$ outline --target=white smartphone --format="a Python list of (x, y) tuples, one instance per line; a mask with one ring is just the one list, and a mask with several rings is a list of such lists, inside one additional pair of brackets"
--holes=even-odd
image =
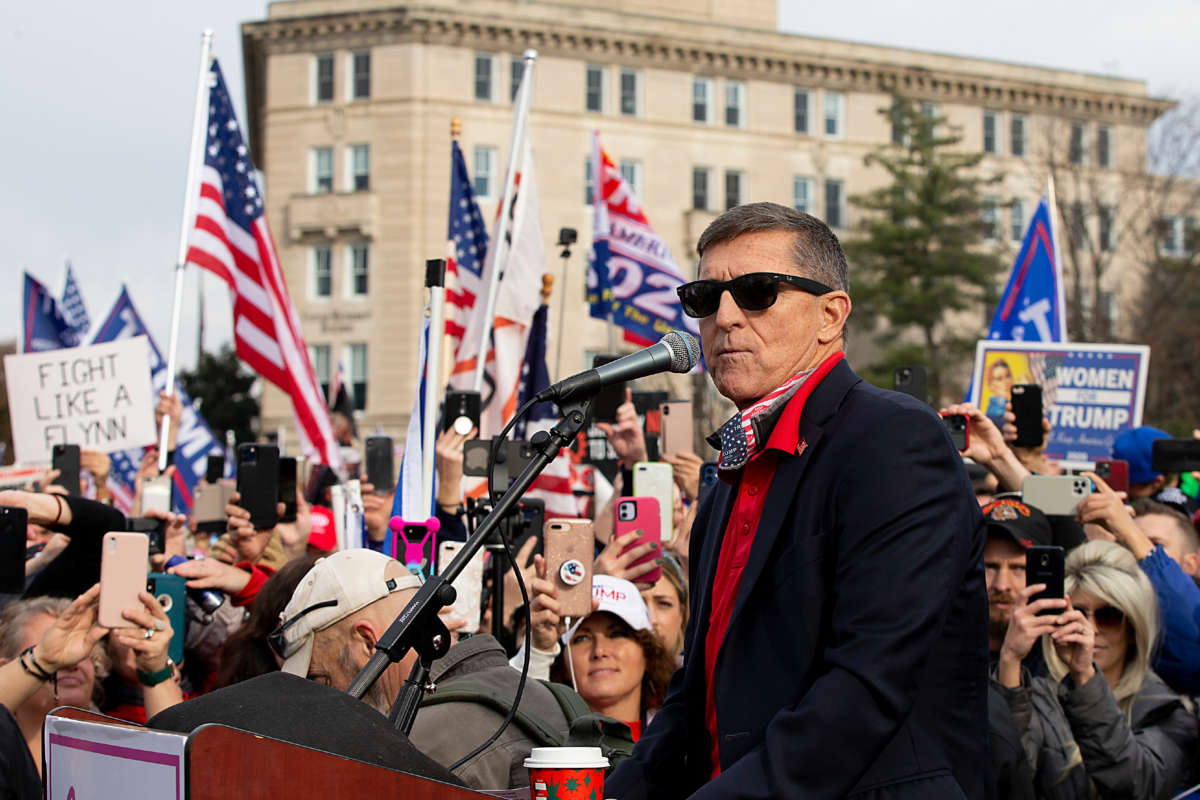
[(1094, 491), (1092, 479), (1077, 475), (1027, 475), (1022, 482), (1022, 502), (1038, 509), (1047, 515), (1066, 516), (1074, 516), (1079, 503)]
[(169, 475), (162, 475), (155, 478), (148, 478), (143, 481), (141, 496), (141, 509), (143, 517), (147, 511), (156, 511), (170, 514), (172, 489)]
[[(477, 633), (480, 625), (484, 562), (487, 550), (480, 548), (452, 584), (456, 592), (456, 599), (452, 607), (452, 614), (467, 621), (466, 626), (460, 629), (461, 633)], [(460, 541), (444, 541), (438, 544), (438, 571), (441, 572), (458, 554), (464, 545)]]
[(673, 517), (673, 469), (671, 465), (663, 462), (636, 462), (633, 472), (633, 493), (637, 496), (655, 497), (659, 502), (661, 540), (666, 543), (674, 538)]

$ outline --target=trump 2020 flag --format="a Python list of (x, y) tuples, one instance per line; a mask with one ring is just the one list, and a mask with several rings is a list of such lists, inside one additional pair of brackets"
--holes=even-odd
[(992, 340), (1058, 342), (1066, 341), (1065, 312), (1062, 281), (1058, 269), (1049, 204), (1044, 197), (1039, 203), (1025, 234), (1022, 246), (1016, 258), (1010, 278), (992, 319), (987, 338)]
[(80, 343), (72, 327), (65, 317), (58, 301), (44, 284), (25, 272), (24, 277), (23, 304), (23, 329), (22, 346), (25, 353), (39, 352), (74, 346)]
[(60, 305), (64, 318), (70, 326), (77, 343), (83, 341), (90, 327), (90, 319), (83, 300), (81, 291), (72, 268), (69, 262), (66, 267), (65, 283)]

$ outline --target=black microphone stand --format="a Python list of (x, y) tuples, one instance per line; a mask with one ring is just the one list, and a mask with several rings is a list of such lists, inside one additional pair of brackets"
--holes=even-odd
[(360, 700), (390, 665), (401, 660), (410, 649), (416, 649), (418, 657), (388, 716), (397, 729), (406, 735), (411, 731), (424, 692), (433, 690), (428, 681), (429, 671), (433, 661), (448, 652), (451, 636), (438, 615), (443, 607), (453, 603), (456, 596), (452, 584), (473, 557), (499, 527), (506, 516), (516, 508), (520, 498), (549, 463), (576, 438), (589, 416), (591, 396), (560, 405), (564, 417), (548, 432), (539, 432), (530, 440), (535, 456), (515, 480), (446, 568), (426, 581), (376, 643), (374, 652), (345, 692)]

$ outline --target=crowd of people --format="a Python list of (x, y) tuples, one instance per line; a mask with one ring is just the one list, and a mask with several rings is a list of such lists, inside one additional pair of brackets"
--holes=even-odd
[[(1129, 492), (1113, 491), (1098, 473), (1084, 472), (1096, 487), (1071, 516), (1046, 514), (1021, 498), (1024, 478), (1059, 471), (1039, 447), (1017, 447), (1013, 414), (963, 403), (940, 409), (970, 419), (969, 446), (951, 461), (954, 487), (972, 485), (982, 517), (982, 548), (970, 544), (976, 509), (954, 506), (957, 576), (941, 593), (974, 599), (921, 623), (965, 631), (963, 642), (987, 639), (990, 663), (974, 663), (967, 647), (946, 648), (944, 634), (903, 630), (923, 647), (912, 666), (986, 691), (991, 764), (959, 765), (1003, 798), (1168, 798), (1200, 781), (1200, 732), (1194, 696), (1200, 695), (1200, 552), (1196, 498), (1181, 492), (1178, 477), (1151, 469), (1151, 442), (1168, 434), (1143, 426), (1120, 435), (1112, 456), (1129, 462)], [(69, 705), (152, 726), (184, 731), (213, 700), (283, 672), (343, 692), (370, 658), (380, 637), (421, 586), (422, 578), (384, 552), (393, 490), (361, 475), (365, 548), (338, 551), (327, 528), (330, 487), (345, 475), (297, 489), (295, 520), (259, 530), (236, 492), (230, 496), (223, 532), (204, 533), (185, 515), (141, 510), (138, 496), (129, 515), (163, 521), (164, 551), (150, 557), (149, 570), (183, 577), (189, 591), (183, 629), (176, 630), (158, 597), (146, 591), (121, 612), (129, 627), (99, 625), (101, 537), (128, 522), (105, 495), (107, 456), (85, 451), (82, 495), (67, 495), (50, 472), (38, 487), (0, 492), (0, 506), (24, 508), (28, 516), (25, 590), (2, 599), (0, 626), (0, 797), (40, 796), (43, 720), (55, 706)], [(633, 494), (632, 469), (650, 458), (644, 426), (628, 394), (613, 423), (600, 425), (620, 463), (612, 498), (593, 510), (592, 613), (573, 618), (563, 612), (563, 588), (535, 533), (517, 549), (503, 586), (479, 585), (482, 618), (469, 624), (448, 607), (441, 615), (454, 644), (431, 668), (432, 684), (410, 734), (411, 743), (430, 761), (424, 774), (479, 789), (515, 788), (529, 782), (523, 762), (533, 746), (599, 743), (614, 764), (631, 761), (614, 786), (681, 751), (662, 734), (687, 719), (708, 730), (698, 782), (729, 787), (748, 758), (765, 760), (769, 797), (792, 785), (773, 733), (743, 752), (736, 732), (716, 737), (734, 715), (710, 684), (706, 699), (679, 712), (692, 682), (688, 661), (700, 651), (709, 682), (743, 639), (712, 637), (718, 619), (731, 630), (759, 587), (722, 584), (727, 557), (741, 570), (762, 570), (752, 550), (737, 551), (728, 532), (744, 518), (765, 523), (776, 510), (754, 501), (764, 462), (717, 437), (728, 497), (706, 500), (701, 455), (686, 451), (669, 456), (675, 486), (671, 531), (644, 543), (640, 531), (616, 534), (614, 504)], [(875, 637), (878, 608), (903, 606), (914, 589), (884, 569), (843, 592), (872, 594), (857, 605), (836, 594), (857, 565), (843, 558), (834, 538), (871, 517), (862, 507), (912, 501), (913, 522), (897, 533), (899, 545), (910, 546), (944, 515), (933, 505), (841, 483), (837, 472), (824, 483), (810, 470), (804, 478), (838, 508), (811, 521), (824, 531), (802, 543), (781, 539), (767, 583), (789, 620), (763, 632), (778, 642), (736, 677), (749, 692), (770, 695), (769, 677), (794, 672), (807, 687), (829, 676), (829, 662), (858, 679), (824, 688), (851, 698), (879, 683), (870, 700), (884, 708), (862, 767), (827, 793), (839, 797), (893, 755), (895, 726), (929, 713), (921, 698), (938, 689), (895, 687), (874, 673), (876, 653), (859, 641)], [(437, 439), (437, 502), (442, 539), (465, 540), (470, 525), (463, 503), (463, 451), (472, 436), (449, 428)], [(1065, 553), (1063, 597), (1039, 597), (1046, 585), (1027, 582), (1027, 550), (1058, 545)], [(772, 725), (786, 732), (817, 724), (834, 742), (854, 741), (855, 727), (830, 725), (804, 694), (778, 703), (795, 715)], [(815, 383), (836, 385), (845, 308), (827, 311)], [(729, 279), (718, 287), (715, 309), (694, 298), (697, 314), (720, 321), (759, 308), (746, 286)], [(393, 706), (416, 655), (394, 663), (361, 699), (383, 718)], [(801, 421), (784, 448), (797, 463), (807, 450), (856, 441), (848, 426), (819, 431)], [(810, 575), (828, 578), (833, 598), (806, 608), (784, 589)], [(717, 368), (713, 380), (741, 409), (769, 394)], [(731, 504), (724, 542), (698, 538), (722, 502)], [(766, 224), (707, 242), (713, 253), (731, 241), (779, 232)], [(529, 671), (513, 721), (497, 739), (477, 750), (511, 712), (526, 663)], [(842, 753), (830, 753), (827, 764), (804, 764), (803, 770), (848, 769)], [(501, 637), (491, 636), (492, 598), (502, 596)], [(884, 548), (882, 521), (855, 548)], [(162, 395), (157, 412), (178, 422), (178, 399)], [(139, 478), (157, 477), (157, 452), (148, 448)], [(354, 755), (297, 730), (292, 741)], [(820, 640), (823, 652), (795, 659), (791, 649)], [(936, 475), (917, 453), (912, 479)], [(940, 796), (944, 771), (932, 773), (928, 796)], [(814, 303), (838, 288), (804, 286)], [(184, 658), (176, 664), (167, 651), (182, 638)], [(724, 469), (730, 456), (743, 456), (742, 473)], [(221, 599), (216, 608), (199, 603), (201, 589)], [(909, 624), (900, 609), (888, 616), (898, 630)], [(928, 746), (913, 727), (911, 751)], [(523, 605), (517, 569), (530, 599)], [(705, 350), (711, 365), (723, 354)]]

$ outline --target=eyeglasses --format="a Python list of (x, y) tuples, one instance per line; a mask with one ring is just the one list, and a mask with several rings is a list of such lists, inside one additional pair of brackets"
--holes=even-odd
[(1125, 614), (1119, 609), (1110, 605), (1106, 605), (1092, 610), (1082, 607), (1078, 607), (1084, 616), (1094, 621), (1097, 628), (1104, 628), (1113, 629), (1121, 626), (1125, 619)]
[(684, 311), (689, 317), (698, 318), (710, 316), (718, 310), (723, 293), (728, 289), (738, 307), (750, 311), (762, 311), (772, 306), (777, 301), (780, 284), (787, 284), (818, 296), (834, 291), (831, 287), (811, 279), (789, 274), (766, 272), (745, 274), (727, 281), (699, 280), (681, 285), (676, 289)]

